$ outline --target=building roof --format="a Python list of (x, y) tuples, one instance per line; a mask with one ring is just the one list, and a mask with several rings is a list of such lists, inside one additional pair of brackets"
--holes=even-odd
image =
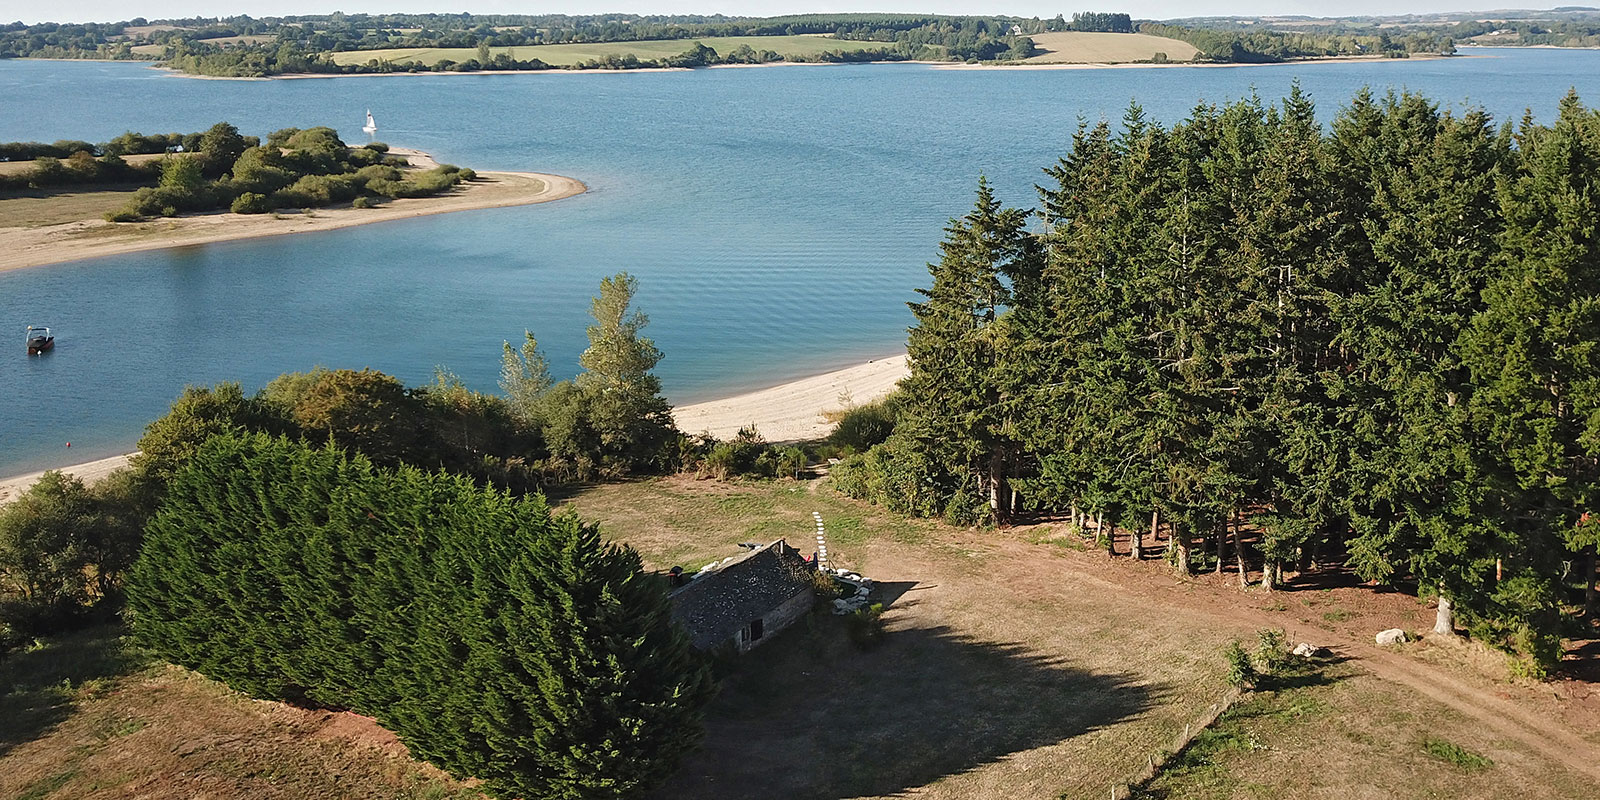
[(752, 621), (761, 618), (796, 595), (813, 587), (810, 576), (813, 566), (780, 539), (702, 573), (688, 584), (672, 592), (673, 616), (689, 632), (693, 645), (699, 649), (710, 649), (732, 637)]

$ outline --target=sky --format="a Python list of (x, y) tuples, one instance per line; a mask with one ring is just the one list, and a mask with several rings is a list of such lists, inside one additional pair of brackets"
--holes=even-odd
[(551, 13), (583, 14), (617, 12), (648, 14), (688, 13), (763, 16), (797, 13), (863, 12), (911, 12), (953, 14), (1001, 14), (1045, 18), (1087, 10), (1122, 11), (1139, 18), (1167, 19), (1187, 16), (1297, 14), (1316, 16), (1483, 10), (1533, 6), (1506, 0), (1485, 3), (1466, 0), (1345, 0), (1333, 5), (1325, 0), (1137, 0), (1068, 6), (1046, 0), (843, 0), (566, 0), (562, 2), (529, 2), (525, 0), (277, 0), (269, 5), (243, 0), (55, 0), (46, 4), (33, 0), (0, 0), (0, 21), (111, 22), (142, 16), (150, 19), (247, 14), (254, 16), (328, 13), (332, 12)]

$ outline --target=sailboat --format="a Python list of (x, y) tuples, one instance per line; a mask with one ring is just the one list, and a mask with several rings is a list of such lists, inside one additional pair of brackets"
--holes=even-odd
[(366, 122), (362, 129), (366, 133), (370, 135), (377, 133), (377, 126), (374, 118), (369, 108), (366, 113)]

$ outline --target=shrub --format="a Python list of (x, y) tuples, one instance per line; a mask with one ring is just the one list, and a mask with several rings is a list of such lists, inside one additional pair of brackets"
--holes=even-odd
[(244, 214), (258, 214), (267, 213), (273, 209), (269, 198), (264, 195), (252, 192), (246, 192), (233, 199), (230, 209), (233, 213)]
[(1223, 654), (1228, 671), (1227, 676), (1228, 681), (1232, 686), (1242, 688), (1252, 685), (1256, 681), (1257, 675), (1251, 656), (1238, 641), (1232, 641), (1226, 647)]
[(461, 182), (476, 180), (477, 173), (470, 168), (462, 168), (456, 173)]
[(845, 449), (850, 452), (864, 452), (870, 448), (883, 442), (894, 432), (899, 403), (897, 395), (891, 395), (876, 402), (839, 412), (836, 427), (828, 437), (828, 443)]
[(873, 604), (869, 606), (859, 609), (845, 617), (848, 635), (853, 644), (864, 650), (873, 648), (881, 644), (886, 634), (882, 616), (885, 610), (883, 604)]
[(0, 625), (16, 633), (35, 636), (57, 632), (114, 609), (120, 600), (121, 577), (138, 550), (145, 506), (128, 471), (106, 478), (105, 486), (91, 491), (78, 478), (51, 470), (15, 501), (0, 508)]
[(378, 205), (374, 199), (366, 196), (358, 196), (352, 202), (352, 208), (364, 209), (373, 208)]
[(136, 635), (158, 654), (258, 697), (310, 701), (372, 715), (421, 756), (461, 778), (476, 777), (500, 797), (636, 797), (662, 782), (698, 740), (700, 711), (712, 693), (705, 664), (673, 621), (664, 582), (648, 578), (635, 551), (604, 542), (597, 529), (568, 513), (554, 515), (541, 497), (517, 499), (449, 475), (377, 468), (364, 458), (267, 436), (213, 437), (174, 480), (128, 583)]
[(356, 179), (363, 185), (375, 180), (397, 181), (401, 179), (401, 172), (394, 167), (385, 165), (371, 165), (360, 168), (355, 174)]
[(117, 223), (138, 222), (144, 218), (138, 212), (130, 208), (125, 208), (104, 213), (104, 219), (109, 222)]

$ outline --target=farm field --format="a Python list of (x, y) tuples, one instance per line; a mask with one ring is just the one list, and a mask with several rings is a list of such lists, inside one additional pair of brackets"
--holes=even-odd
[[(663, 59), (683, 53), (699, 42), (723, 55), (745, 44), (758, 51), (771, 50), (786, 56), (812, 56), (834, 50), (848, 51), (883, 47), (883, 42), (844, 40), (818, 35), (709, 37), (691, 39), (537, 45), (491, 48), (493, 54), (507, 53), (515, 60), (538, 59), (554, 66), (568, 66), (609, 56), (622, 56), (630, 53), (643, 60)], [(332, 54), (334, 62), (341, 65), (364, 64), (371, 60), (399, 63), (414, 61), (429, 65), (445, 60), (463, 62), (477, 58), (476, 48), (411, 48), (336, 52)]]
[(1151, 60), (1158, 53), (1164, 53), (1169, 61), (1179, 62), (1190, 61), (1200, 52), (1192, 45), (1176, 39), (1139, 34), (1083, 32), (1056, 32), (1031, 35), (1037, 47), (1045, 52), (1027, 59), (1025, 63), (1124, 63)]
[[(1497, 682), (1483, 657), (1427, 642), (1386, 653), (1371, 644), (1371, 629), (1425, 627), (1432, 613), (1413, 597), (1358, 587), (1301, 586), (1274, 593), (1242, 591), (1215, 575), (1179, 581), (1161, 560), (1110, 559), (1055, 522), (987, 532), (899, 518), (832, 493), (824, 482), (723, 483), (674, 477), (583, 489), (561, 502), (641, 551), (649, 568), (698, 567), (738, 552), (737, 543), (783, 538), (809, 552), (813, 511), (823, 514), (834, 560), (877, 580), (887, 633), (875, 648), (856, 647), (839, 618), (814, 614), (739, 661), (708, 712), (705, 744), (656, 796), (716, 798), (977, 797), (1104, 797), (1131, 780), (1228, 694), (1221, 647), (1272, 626), (1332, 648), (1332, 655), (1294, 680), (1247, 695), (1178, 762), (1134, 796), (1153, 798), (1554, 798), (1582, 796), (1600, 789), (1593, 743), (1600, 718), (1583, 682), (1534, 685)], [(326, 797), (477, 798), (475, 791), (407, 758), (400, 743), (363, 718), (249, 700), (191, 672), (150, 662), (119, 639), (119, 628), (104, 627), (60, 639), (0, 664), (0, 796), (52, 800), (146, 796), (268, 797), (295, 800)]]

